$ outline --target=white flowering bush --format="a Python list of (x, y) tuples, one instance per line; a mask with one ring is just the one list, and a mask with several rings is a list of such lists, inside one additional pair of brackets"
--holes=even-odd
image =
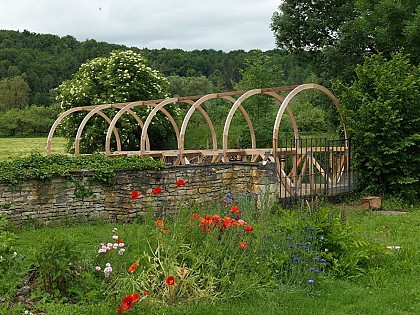
[[(56, 90), (57, 94), (56, 99), (60, 104), (63, 111), (74, 107), (115, 103), (121, 103), (166, 98), (168, 88), (168, 81), (163, 75), (147, 66), (147, 60), (141, 55), (130, 50), (125, 51), (115, 51), (106, 57), (99, 57), (82, 64), (71, 80), (64, 81)], [(87, 153), (104, 150), (105, 136), (109, 124), (101, 117), (92, 117), (85, 129), (82, 137), (81, 150)], [(138, 149), (141, 130), (131, 115), (127, 114), (121, 117), (117, 126), (121, 138), (123, 149), (132, 150)], [(169, 122), (164, 115), (157, 115), (149, 129), (149, 135), (154, 148), (164, 148), (168, 145), (167, 141), (173, 132)], [(61, 131), (65, 137), (69, 139), (69, 143), (73, 142), (80, 123), (87, 112), (73, 113), (63, 122)], [(133, 109), (144, 122), (151, 109), (147, 106), (142, 106)], [(116, 114), (115, 108), (103, 111), (111, 118)], [(164, 107), (174, 116), (176, 113), (171, 106)]]

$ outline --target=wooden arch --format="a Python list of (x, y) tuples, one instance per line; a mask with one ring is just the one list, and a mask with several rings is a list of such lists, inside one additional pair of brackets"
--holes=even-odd
[[(106, 137), (105, 146), (105, 154), (110, 156), (111, 152), (110, 147), (111, 134), (113, 129), (114, 129), (117, 122), (124, 113), (131, 111), (131, 108), (138, 106), (152, 106), (156, 108), (159, 105), (152, 101), (148, 102), (144, 102), (140, 101), (141, 102), (133, 102), (126, 105), (120, 109), (120, 110), (112, 120), (109, 126)], [(177, 139), (179, 139), (179, 131), (175, 121), (168, 111), (162, 108), (161, 110), (163, 114), (167, 117), (173, 126), (176, 134)], [(140, 146), (145, 146), (149, 151), (150, 147), (149, 139), (147, 133), (141, 137), (140, 142)], [(153, 110), (149, 114), (147, 118), (145, 124), (141, 125), (142, 129), (142, 135), (146, 125), (147, 120), (153, 111)], [(153, 116), (157, 113), (155, 112)]]
[[(297, 87), (290, 92), (286, 97), (282, 103), (278, 111), (274, 125), (273, 130), (273, 155), (276, 160), (276, 156), (278, 147), (278, 136), (279, 128), (284, 111), (289, 108), (289, 104), (294, 97), (299, 93), (305, 90), (311, 89), (315, 89), (320, 91), (327, 95), (336, 107), (339, 114), (340, 121), (343, 127), (344, 131), (344, 136), (347, 140), (347, 132), (343, 117), (340, 113), (340, 106), (338, 101), (336, 98), (329, 90), (322, 86), (317, 84), (302, 84)], [(295, 135), (295, 140), (300, 138)]]
[[(52, 139), (56, 129), (63, 119), (75, 112), (82, 111), (90, 111), (94, 110), (97, 106), (88, 106), (86, 107), (78, 107), (72, 108), (66, 111), (59, 115), (59, 116), (55, 121), (50, 129), (47, 140), (47, 150), (46, 154), (49, 155), (52, 153)], [(111, 132), (113, 132), (117, 142), (117, 150), (121, 150), (121, 143), (120, 138), (118, 132), (114, 127)], [(109, 123), (111, 123), (111, 121), (109, 117), (105, 114), (99, 110), (98, 114), (102, 117)]]
[[(74, 154), (79, 155), (80, 144), (81, 136), (85, 126), (91, 117), (102, 112), (103, 109), (115, 107), (116, 108), (122, 108), (123, 106), (124, 105), (103, 104), (105, 105), (100, 105), (98, 106), (94, 109), (89, 112), (84, 118), (80, 124), (76, 135), (75, 142), (75, 150)], [(126, 110), (137, 122), (140, 127), (143, 128), (143, 123), (136, 113), (130, 109)], [(121, 140), (117, 141), (117, 150), (121, 152), (121, 146), (120, 141)], [(108, 123), (112, 123), (110, 119), (107, 119)], [(113, 128), (114, 131), (117, 128)]]
[[(205, 102), (212, 99), (224, 99), (231, 102), (233, 105), (237, 100), (228, 95), (209, 94), (202, 97), (198, 100), (192, 104), (192, 106), (188, 111), (184, 118), (183, 122), (181, 126), (180, 137), (180, 141), (178, 145), (179, 155), (182, 164), (184, 162), (183, 158), (183, 154), (185, 149), (185, 135), (187, 126), (192, 115), (196, 109), (203, 113), (204, 112), (208, 118), (207, 114), (201, 106)], [(247, 112), (240, 103), (239, 108), (244, 117), (249, 128), (250, 132), (252, 147), (255, 148), (256, 144), (255, 132), (250, 118)], [(213, 151), (218, 149), (216, 133), (210, 119), (209, 118), (208, 123), (209, 127), (212, 134), (213, 146)], [(214, 155), (212, 161), (217, 160)]]
[[(227, 159), (228, 143), (228, 138), (229, 130), (233, 117), (235, 113), (238, 108), (243, 108), (241, 104), (245, 100), (250, 97), (255, 95), (262, 94), (268, 95), (274, 98), (279, 103), (283, 102), (283, 97), (282, 97), (273, 91), (266, 91), (262, 89), (255, 89), (246, 92), (239, 97), (232, 106), (225, 122), (223, 133), (223, 153), (224, 159)], [(294, 132), (295, 138), (299, 137), (296, 121), (293, 114), (291, 110), (287, 106), (286, 110), (291, 120)], [(255, 136), (254, 130), (250, 128), (251, 135), (252, 139), (252, 149), (256, 149), (256, 145)]]

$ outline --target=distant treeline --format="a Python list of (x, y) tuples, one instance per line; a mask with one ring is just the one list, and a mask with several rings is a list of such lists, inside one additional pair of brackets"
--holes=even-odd
[[(151, 67), (161, 72), (166, 76), (195, 77), (207, 77), (213, 84), (214, 88), (220, 91), (232, 90), (241, 80), (241, 71), (245, 66), (246, 60), (261, 54), (278, 58), (286, 65), (285, 69), (293, 69), (298, 63), (291, 54), (276, 50), (265, 52), (255, 50), (247, 52), (243, 50), (226, 52), (209, 49), (203, 50), (186, 51), (179, 49), (142, 49), (92, 40), (79, 41), (71, 36), (60, 37), (55, 35), (33, 33), (26, 30), (22, 32), (6, 30), (0, 30), (0, 111), (15, 108), (23, 108), (29, 105), (48, 106), (54, 102), (54, 96), (53, 89), (72, 76), (84, 62), (93, 58), (108, 55), (112, 50), (130, 49), (140, 53), (148, 59)], [(293, 82), (302, 78), (291, 78)], [(282, 73), (287, 77), (289, 73)]]

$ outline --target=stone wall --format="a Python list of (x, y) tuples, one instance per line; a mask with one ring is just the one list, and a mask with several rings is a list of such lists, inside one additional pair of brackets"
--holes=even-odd
[[(205, 202), (228, 193), (239, 194), (246, 192), (274, 197), (278, 196), (278, 186), (279, 182), (274, 162), (265, 164), (234, 162), (230, 163), (190, 165), (170, 167), (159, 170), (133, 171), (120, 171), (114, 177), (112, 183), (106, 184), (91, 181), (93, 173), (89, 171), (80, 171), (73, 174), (77, 180), (73, 182), (63, 178), (55, 178), (50, 181), (29, 180), (13, 188), (4, 183), (0, 183), (0, 214), (6, 215), (8, 219), (18, 225), (28, 221), (35, 221), (42, 224), (48, 224), (55, 221), (74, 220), (101, 220), (127, 222), (131, 221), (149, 209), (153, 209), (154, 213), (175, 213), (178, 207), (183, 204), (187, 205), (196, 202)], [(130, 194), (133, 189), (137, 189), (141, 194), (138, 199), (130, 200)], [(162, 192), (156, 196), (152, 194), (152, 189), (158, 186), (162, 188)], [(180, 178), (186, 182), (186, 186), (176, 187), (176, 182)]]

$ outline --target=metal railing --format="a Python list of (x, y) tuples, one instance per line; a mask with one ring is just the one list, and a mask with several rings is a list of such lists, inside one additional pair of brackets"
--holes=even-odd
[(279, 140), (280, 157), (277, 162), (280, 179), (280, 198), (283, 203), (293, 203), (303, 199), (312, 199), (319, 195), (330, 197), (354, 190), (355, 186), (354, 181), (354, 174), (351, 162), (352, 147), (350, 139), (338, 140), (329, 140), (325, 138), (313, 138), (311, 139), (283, 139)]

